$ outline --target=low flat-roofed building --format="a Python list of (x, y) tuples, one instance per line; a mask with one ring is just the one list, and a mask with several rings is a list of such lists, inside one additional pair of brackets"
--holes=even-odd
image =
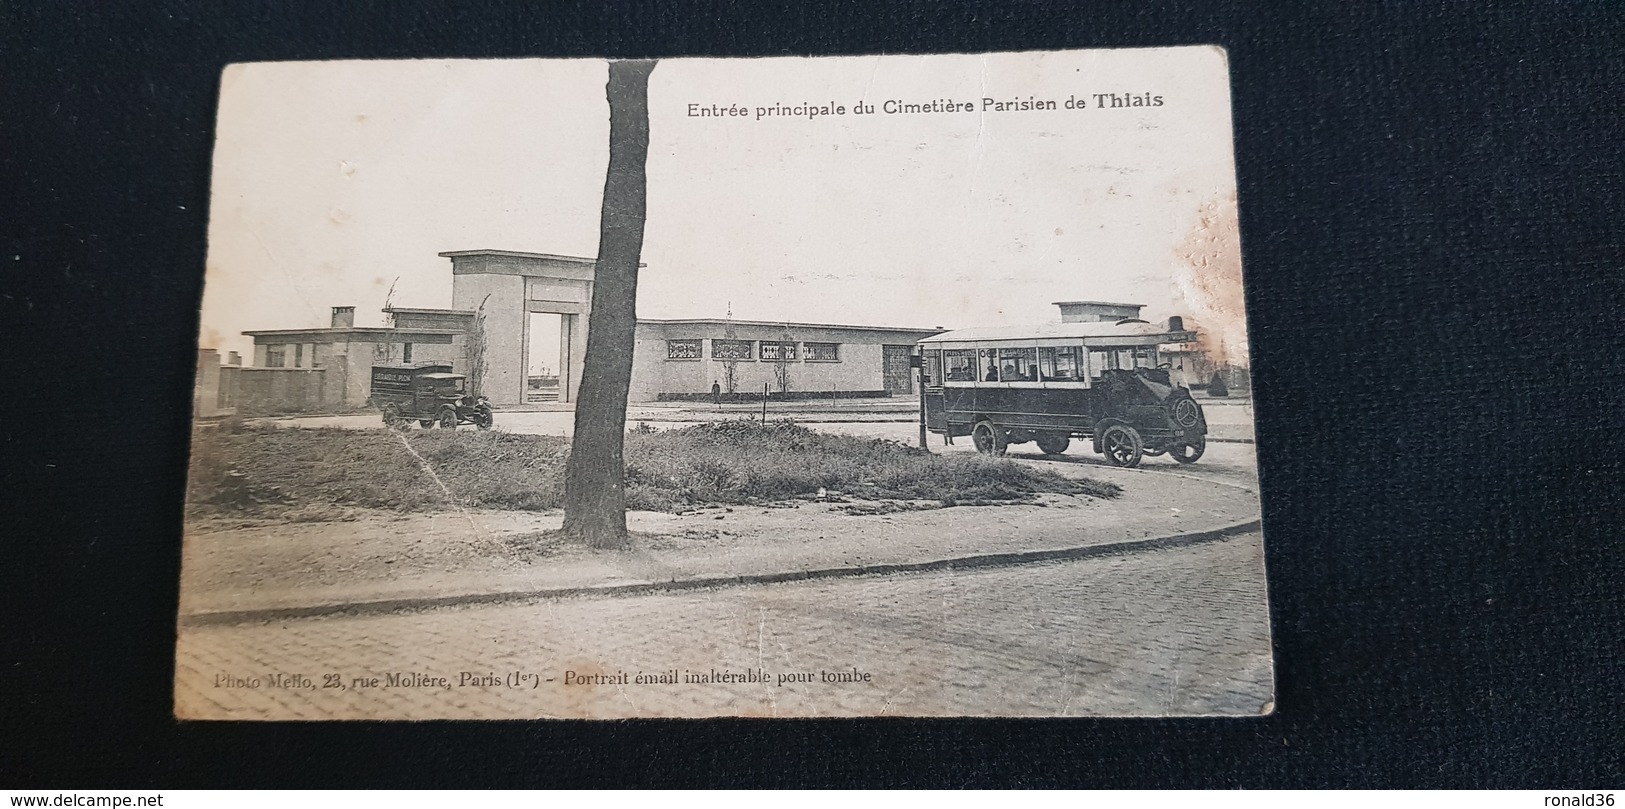
[[(917, 381), (908, 359), (918, 340), (941, 332), (937, 329), (737, 320), (723, 319), (638, 320), (629, 398), (633, 402), (711, 398), (714, 384), (725, 395), (759, 397), (764, 391), (775, 398), (876, 397), (917, 393)], [(396, 307), (386, 310), (394, 326), (355, 327), (353, 307), (335, 307), (330, 327), (246, 331), (255, 343), (253, 365), (242, 369), (237, 399), (247, 414), (352, 409), (365, 406), (370, 398), (370, 369), (374, 365), (450, 364), (456, 373), (471, 374), (470, 335), (479, 323), (475, 311)], [(497, 406), (522, 404), (516, 399), (491, 396)], [(562, 401), (573, 401), (573, 388)]]
[[(333, 307), (330, 327), (243, 331), (254, 340), (253, 364), (240, 372), (238, 402), (244, 413), (362, 408), (368, 401), (372, 366), (389, 364), (450, 363), (457, 373), (467, 373), (466, 331), (473, 314), (441, 310), (401, 310), (395, 316), (415, 325), (354, 327), (354, 307)], [(458, 315), (466, 325), (455, 327)], [(439, 327), (423, 327), (417, 323), (429, 323)]]
[[(243, 372), (239, 401), (243, 413), (357, 408), (368, 404), (372, 365), (449, 364), (497, 407), (574, 401), (583, 368), (595, 273), (595, 259), (511, 250), (459, 250), (439, 254), (451, 260), (452, 309), (391, 307), (385, 309), (391, 326), (356, 327), (354, 306), (333, 307), (330, 326), (242, 332), (255, 340), (254, 361)], [(919, 340), (941, 329), (722, 319), (639, 320), (636, 325), (629, 401), (653, 401), (711, 397), (714, 391), (733, 396), (761, 396), (765, 392), (781, 399), (905, 395), (918, 391), (910, 356)], [(533, 330), (532, 316), (557, 316), (556, 324), (535, 324), (536, 329), (557, 329), (557, 343), (548, 345), (549, 334)], [(534, 351), (557, 352), (557, 356), (531, 356)]]
[(630, 398), (633, 402), (710, 397), (714, 384), (724, 393), (746, 395), (767, 393), (784, 398), (804, 398), (902, 395), (917, 392), (916, 374), (908, 361), (917, 341), (943, 331), (933, 329), (717, 319), (684, 319), (676, 320), (640, 320), (637, 325)]

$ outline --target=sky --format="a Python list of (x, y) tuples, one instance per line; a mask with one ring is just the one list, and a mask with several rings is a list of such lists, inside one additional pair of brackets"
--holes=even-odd
[[(661, 61), (651, 76), (647, 222), (638, 300), (639, 317), (736, 319), (947, 328), (1056, 321), (1055, 301), (1085, 299), (1144, 303), (1149, 320), (1184, 314), (1236, 350), (1245, 351), (1227, 67), (1217, 48), (1009, 54)], [(380, 324), (382, 306), (448, 307), (451, 299), (450, 250), (501, 249), (594, 257), (607, 152), (606, 62), (599, 60), (266, 63), (231, 66), (222, 80), (200, 345), (248, 352), (243, 330), (326, 326), (332, 305), (355, 305), (357, 325)], [(885, 114), (888, 99), (919, 103), (940, 99), (972, 104), (968, 113)], [(843, 105), (844, 115), (758, 116), (758, 107)], [(995, 111), (984, 100), (1054, 100), (1055, 111)], [(1163, 100), (1159, 106), (1100, 108), (1097, 92)], [(743, 116), (693, 116), (690, 105), (745, 108)], [(1083, 111), (1063, 108), (1069, 97), (1086, 101)]]

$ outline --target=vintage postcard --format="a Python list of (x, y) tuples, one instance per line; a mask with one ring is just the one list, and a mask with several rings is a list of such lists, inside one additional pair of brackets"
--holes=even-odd
[(318, 62), (232, 65), (221, 83), (178, 624), (175, 712), (183, 720), (923, 716), (1251, 716), (1272, 711), (1274, 695), (1226, 55), (1214, 46), (1159, 49), (836, 58)]

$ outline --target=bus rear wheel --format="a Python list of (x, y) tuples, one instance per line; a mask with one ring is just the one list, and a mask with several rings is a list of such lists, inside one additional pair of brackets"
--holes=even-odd
[(972, 430), (972, 436), (973, 442), (978, 452), (993, 456), (1004, 456), (1008, 447), (1008, 439), (1005, 431), (988, 420), (983, 420), (976, 423)]
[(1037, 436), (1036, 441), (1039, 448), (1044, 454), (1055, 455), (1063, 454), (1068, 448), (1070, 444), (1070, 436), (1059, 433), (1042, 433)]
[(1144, 447), (1142, 439), (1138, 432), (1131, 427), (1121, 424), (1112, 424), (1101, 435), (1101, 450), (1108, 460), (1115, 465), (1126, 468), (1136, 467), (1141, 462)]

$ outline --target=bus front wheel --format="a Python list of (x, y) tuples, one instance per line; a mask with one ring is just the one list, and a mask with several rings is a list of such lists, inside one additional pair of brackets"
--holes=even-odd
[(972, 430), (972, 438), (977, 451), (983, 454), (995, 456), (1004, 456), (1008, 446), (1008, 439), (1004, 429), (987, 420), (983, 420), (976, 423)]
[(1196, 462), (1203, 454), (1205, 450), (1205, 436), (1196, 436), (1192, 441), (1169, 449), (1170, 456), (1179, 463), (1188, 464)]

